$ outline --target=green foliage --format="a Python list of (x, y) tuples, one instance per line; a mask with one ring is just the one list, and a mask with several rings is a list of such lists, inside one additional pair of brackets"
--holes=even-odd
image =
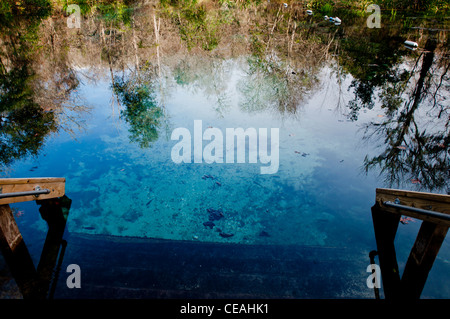
[(121, 22), (128, 26), (131, 24), (132, 19), (131, 17), (132, 9), (130, 8), (121, 1), (115, 1), (112, 3), (104, 4), (100, 4), (97, 6), (97, 10), (100, 14), (103, 19), (108, 22)]
[(206, 11), (203, 6), (196, 6), (194, 0), (192, 4), (181, 10), (181, 16), (184, 21), (180, 25), (180, 33), (181, 37), (187, 44), (189, 49), (196, 45), (201, 45), (203, 49), (208, 50), (214, 49), (218, 43), (216, 36), (216, 30), (212, 24), (208, 24)]
[[(35, 93), (33, 87), (34, 73), (30, 66), (31, 62), (39, 48), (38, 44), (39, 36), (38, 32), (41, 21), (50, 15), (52, 9), (49, 1), (37, 0), (33, 1), (2, 1), (0, 5), (0, 19), (2, 46), (0, 53), (0, 165), (9, 165), (17, 159), (29, 155), (36, 155), (43, 144), (45, 137), (48, 133), (56, 130), (57, 126), (53, 112), (43, 110), (34, 100)], [(8, 63), (8, 69), (2, 64), (3, 57)]]
[(311, 0), (306, 2), (308, 7), (320, 12), (324, 15), (328, 15), (332, 14), (334, 10), (342, 8), (354, 10), (357, 15), (363, 16), (365, 12), (365, 8), (370, 4), (377, 4), (384, 10), (390, 10), (394, 15), (398, 11), (403, 11), (407, 14), (424, 15), (430, 14), (434, 16), (446, 17), (449, 15), (450, 7), (450, 2), (447, 0), (420, 0), (416, 1), (406, 0), (376, 0), (372, 1), (364, 0)]
[(350, 88), (354, 90), (354, 99), (349, 102), (348, 106), (350, 110), (349, 117), (352, 120), (357, 120), (360, 108), (366, 108), (371, 109), (374, 105), (374, 93), (376, 89), (382, 87), (388, 83), (397, 83), (403, 75), (398, 73), (396, 67), (401, 60), (402, 56), (399, 51), (400, 36), (388, 35), (388, 36), (380, 31), (368, 30), (364, 35), (357, 33), (356, 37), (350, 36), (340, 40), (342, 53), (340, 60), (340, 64), (344, 70), (350, 73), (353, 78)]
[(179, 29), (181, 39), (185, 42), (189, 50), (195, 47), (200, 47), (205, 50), (210, 51), (214, 49), (218, 46), (220, 38), (220, 30), (223, 25), (232, 23), (233, 20), (228, 9), (224, 10), (215, 10), (217, 9), (207, 10), (203, 5), (198, 4), (196, 0), (167, 0), (161, 2), (164, 12), (169, 15), (178, 27)]
[(80, 13), (83, 15), (89, 14), (92, 10), (92, 6), (93, 7), (87, 0), (64, 0), (63, 11), (69, 13), (69, 14), (72, 12), (67, 12), (67, 10), (68, 6), (74, 4), (79, 6), (80, 8)]
[(64, 12), (67, 12), (68, 5), (75, 4), (80, 7), (80, 14), (85, 15), (92, 13), (96, 13), (98, 18), (105, 20), (107, 22), (122, 23), (128, 26), (131, 24), (132, 18), (132, 13), (133, 9), (127, 5), (127, 1), (119, 0), (88, 1), (86, 0), (65, 0), (63, 7)]
[(242, 0), (244, 1), (240, 1), (239, 3), (243, 8), (247, 8), (253, 5), (257, 6), (261, 4), (262, 2), (262, 0)]
[(149, 87), (143, 84), (133, 85), (129, 82), (119, 80), (113, 84), (113, 89), (120, 99), (125, 108), (125, 109), (121, 111), (121, 115), (130, 125), (129, 131), (131, 135), (130, 140), (139, 144), (143, 148), (150, 147), (152, 143), (158, 139), (159, 134), (158, 132), (164, 116), (164, 112), (157, 104), (154, 94)]
[(1, 25), (4, 33), (4, 28), (13, 28), (14, 24), (17, 28), (18, 23), (17, 22), (21, 20), (26, 20), (28, 28), (33, 29), (40, 24), (41, 20), (44, 19), (50, 15), (52, 11), (52, 7), (50, 1), (44, 0), (31, 0), (19, 1), (5, 0), (0, 2), (0, 27)]
[(2, 73), (0, 80), (0, 112), (6, 112), (11, 111), (25, 107), (29, 102), (29, 98), (32, 93), (32, 89), (28, 85), (30, 78), (29, 72), (27, 66), (24, 66), (15, 68), (6, 73)]
[(326, 15), (331, 16), (333, 12), (333, 8), (332, 4), (328, 3), (326, 3), (320, 8), (320, 12), (324, 15)]
[(262, 35), (255, 32), (254, 31), (251, 35), (250, 42), (250, 49), (253, 55), (256, 57), (262, 58), (264, 56), (265, 52), (265, 48), (264, 43), (257, 37)]
[(3, 113), (0, 123), (0, 163), (3, 165), (10, 165), (14, 160), (19, 159), (28, 155), (37, 155), (39, 150), (42, 146), (46, 135), (50, 132), (56, 130), (56, 124), (53, 112), (44, 112), (41, 107), (35, 103), (30, 99), (26, 99), (21, 107), (17, 107), (8, 113)]
[(331, 0), (311, 0), (313, 1), (308, 1), (308, 7), (314, 10), (314, 11), (318, 11), (322, 13), (323, 14), (328, 14), (332, 12), (335, 2)]
[(8, 72), (2, 69), (0, 80), (0, 165), (9, 165), (15, 160), (28, 155), (37, 155), (38, 151), (42, 145), (45, 137), (50, 132), (56, 130), (56, 124), (53, 112), (46, 112), (37, 104), (33, 100), (33, 91), (29, 84), (32, 75), (25, 64), (21, 67), (14, 68)]

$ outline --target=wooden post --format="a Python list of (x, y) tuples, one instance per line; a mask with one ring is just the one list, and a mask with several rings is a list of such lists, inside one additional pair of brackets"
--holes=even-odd
[(33, 289), (36, 278), (36, 271), (31, 257), (16, 223), (9, 205), (0, 205), (0, 246), (6, 262), (24, 298), (32, 297)]
[(408, 298), (419, 299), (434, 261), (445, 238), (449, 227), (444, 225), (439, 225), (425, 221), (423, 221), (405, 267), (401, 281), (402, 287), (402, 298)]
[(42, 251), (37, 269), (39, 283), (36, 289), (37, 293), (41, 298), (45, 298), (48, 293), (54, 270), (63, 241), (63, 236), (67, 219), (72, 201), (67, 196), (63, 196), (62, 198), (39, 201), (36, 203), (41, 206), (39, 210), (42, 218), (46, 221), (49, 227), (45, 242)]
[(398, 297), (400, 288), (400, 278), (394, 243), (395, 238), (400, 218), (400, 215), (393, 214), (383, 211), (377, 203), (372, 208), (372, 216), (379, 260), (385, 297), (387, 299), (394, 299)]
[[(64, 205), (57, 205), (59, 209), (54, 209), (48, 212), (47, 216), (41, 216), (49, 223), (49, 234), (46, 241), (41, 258), (43, 260), (38, 266), (38, 271), (35, 269), (34, 264), (26, 246), (11, 210), (9, 204), (26, 201), (45, 200), (50, 200), (53, 198), (65, 196), (65, 178), (8, 178), (4, 179), (0, 179), (0, 194), (12, 194), (20, 192), (27, 192), (35, 190), (39, 187), (41, 189), (48, 189), (50, 193), (36, 196), (30, 195), (0, 198), (0, 247), (3, 254), (13, 276), (24, 298), (45, 298), (46, 287), (48, 291), (48, 285), (45, 281), (51, 279), (51, 271), (48, 270), (50, 265), (54, 265), (56, 260), (59, 246), (64, 229), (67, 216), (71, 201), (67, 198)], [(61, 208), (67, 209), (64, 213)], [(70, 201), (67, 205), (67, 200)]]
[(16, 223), (10, 207), (7, 205), (0, 205), (0, 236), (2, 247), (6, 248), (13, 252), (21, 241), (23, 241), (23, 239)]

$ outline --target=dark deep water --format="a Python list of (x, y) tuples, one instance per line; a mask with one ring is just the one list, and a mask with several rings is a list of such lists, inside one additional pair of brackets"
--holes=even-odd
[[(236, 295), (302, 298), (373, 298), (373, 291), (366, 286), (368, 253), (376, 248), (370, 207), (375, 203), (375, 188), (393, 188), (448, 194), (449, 188), (449, 135), (448, 20), (411, 19), (406, 22), (391, 20), (379, 29), (367, 29), (364, 19), (341, 11), (343, 23), (337, 27), (317, 15), (311, 17), (291, 11), (279, 14), (278, 8), (226, 9), (200, 20), (182, 10), (176, 20), (167, 9), (142, 6), (111, 17), (108, 12), (84, 17), (80, 28), (67, 28), (67, 18), (45, 12), (2, 20), (0, 111), (1, 177), (66, 177), (66, 195), (73, 200), (64, 235), (67, 245), (54, 298), (178, 297), (174, 291), (184, 291), (193, 297), (207, 287), (217, 292), (209, 297)], [(202, 163), (186, 163), (174, 163), (171, 151), (178, 141), (170, 138), (175, 128), (185, 128), (194, 136), (194, 120), (202, 123), (201, 132), (216, 127), (225, 136), (227, 128), (279, 129), (279, 145), (278, 170), (272, 174), (261, 174), (260, 168), (270, 164), (244, 162)], [(11, 205), (33, 260), (38, 263), (48, 227), (34, 202)], [(445, 239), (421, 297), (425, 298), (450, 298), (450, 243)], [(399, 225), (396, 243), (400, 271), (404, 265), (420, 225), (419, 221)], [(66, 266), (77, 263), (82, 271), (82, 289), (66, 289)], [(248, 287), (253, 270), (264, 281), (265, 289)], [(214, 287), (214, 276), (225, 281), (229, 277), (229, 286)], [(404, 46), (405, 39), (419, 42), (415, 51)], [(223, 160), (231, 148), (224, 142), (220, 145)], [(242, 275), (238, 281), (228, 270)], [(155, 295), (157, 289), (167, 292)], [(245, 151), (250, 152), (249, 139)]]

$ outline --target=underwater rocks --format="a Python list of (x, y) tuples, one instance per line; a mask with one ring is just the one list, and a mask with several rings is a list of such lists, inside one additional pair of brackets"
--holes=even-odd
[(214, 183), (215, 186), (219, 186), (219, 187), (223, 185), (218, 181), (216, 180), (217, 178), (211, 175), (203, 175), (202, 178), (204, 180), (210, 179), (214, 181), (215, 179), (216, 181)]
[[(222, 209), (221, 208), (217, 209), (209, 208), (207, 210), (208, 214), (208, 221), (204, 222), (203, 225), (207, 228), (213, 229), (215, 225), (214, 221), (224, 218), (224, 214)], [(219, 235), (224, 238), (228, 238), (234, 236), (234, 234), (230, 233), (223, 232), (220, 228), (216, 228), (216, 231), (219, 232)]]
[(262, 230), (259, 234), (260, 237), (270, 237), (270, 234), (266, 231)]
[(224, 217), (223, 212), (221, 208), (217, 210), (210, 208), (208, 208), (207, 211), (209, 214), (209, 218), (208, 216), (209, 221), (219, 220)]
[(213, 222), (209, 221), (205, 222), (202, 224), (206, 227), (209, 227), (211, 230), (215, 225)]
[(221, 232), (220, 231), (219, 235), (224, 238), (228, 238), (234, 236), (234, 234)]
[(296, 154), (299, 154), (303, 157), (305, 157), (311, 154), (303, 152), (295, 151)]

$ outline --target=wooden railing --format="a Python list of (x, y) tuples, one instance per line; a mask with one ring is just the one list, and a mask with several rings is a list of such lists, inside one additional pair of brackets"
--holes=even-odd
[[(58, 256), (61, 246), (65, 249), (65, 243), (62, 238), (71, 202), (65, 195), (65, 178), (8, 178), (0, 180), (0, 248), (12, 274), (24, 298), (44, 298), (48, 297), (49, 286)], [(38, 267), (35, 268), (32, 260), (9, 204), (27, 201), (37, 201), (42, 218), (47, 221), (49, 228)]]
[[(419, 299), (435, 259), (446, 236), (450, 223), (450, 196), (446, 195), (380, 188), (376, 190), (376, 202), (372, 209), (372, 215), (384, 291), (385, 299)], [(394, 243), (398, 226), (402, 216), (409, 216), (423, 221), (405, 266), (402, 277), (400, 276), (397, 261)]]
[(2, 205), (20, 202), (31, 201), (38, 199), (40, 200), (54, 198), (63, 196), (65, 193), (65, 178), (6, 178), (4, 179), (0, 179), (0, 194), (12, 194), (22, 192), (31, 192), (37, 189), (48, 189), (49, 193), (36, 196), (35, 195), (1, 198), (0, 199), (0, 205)]

